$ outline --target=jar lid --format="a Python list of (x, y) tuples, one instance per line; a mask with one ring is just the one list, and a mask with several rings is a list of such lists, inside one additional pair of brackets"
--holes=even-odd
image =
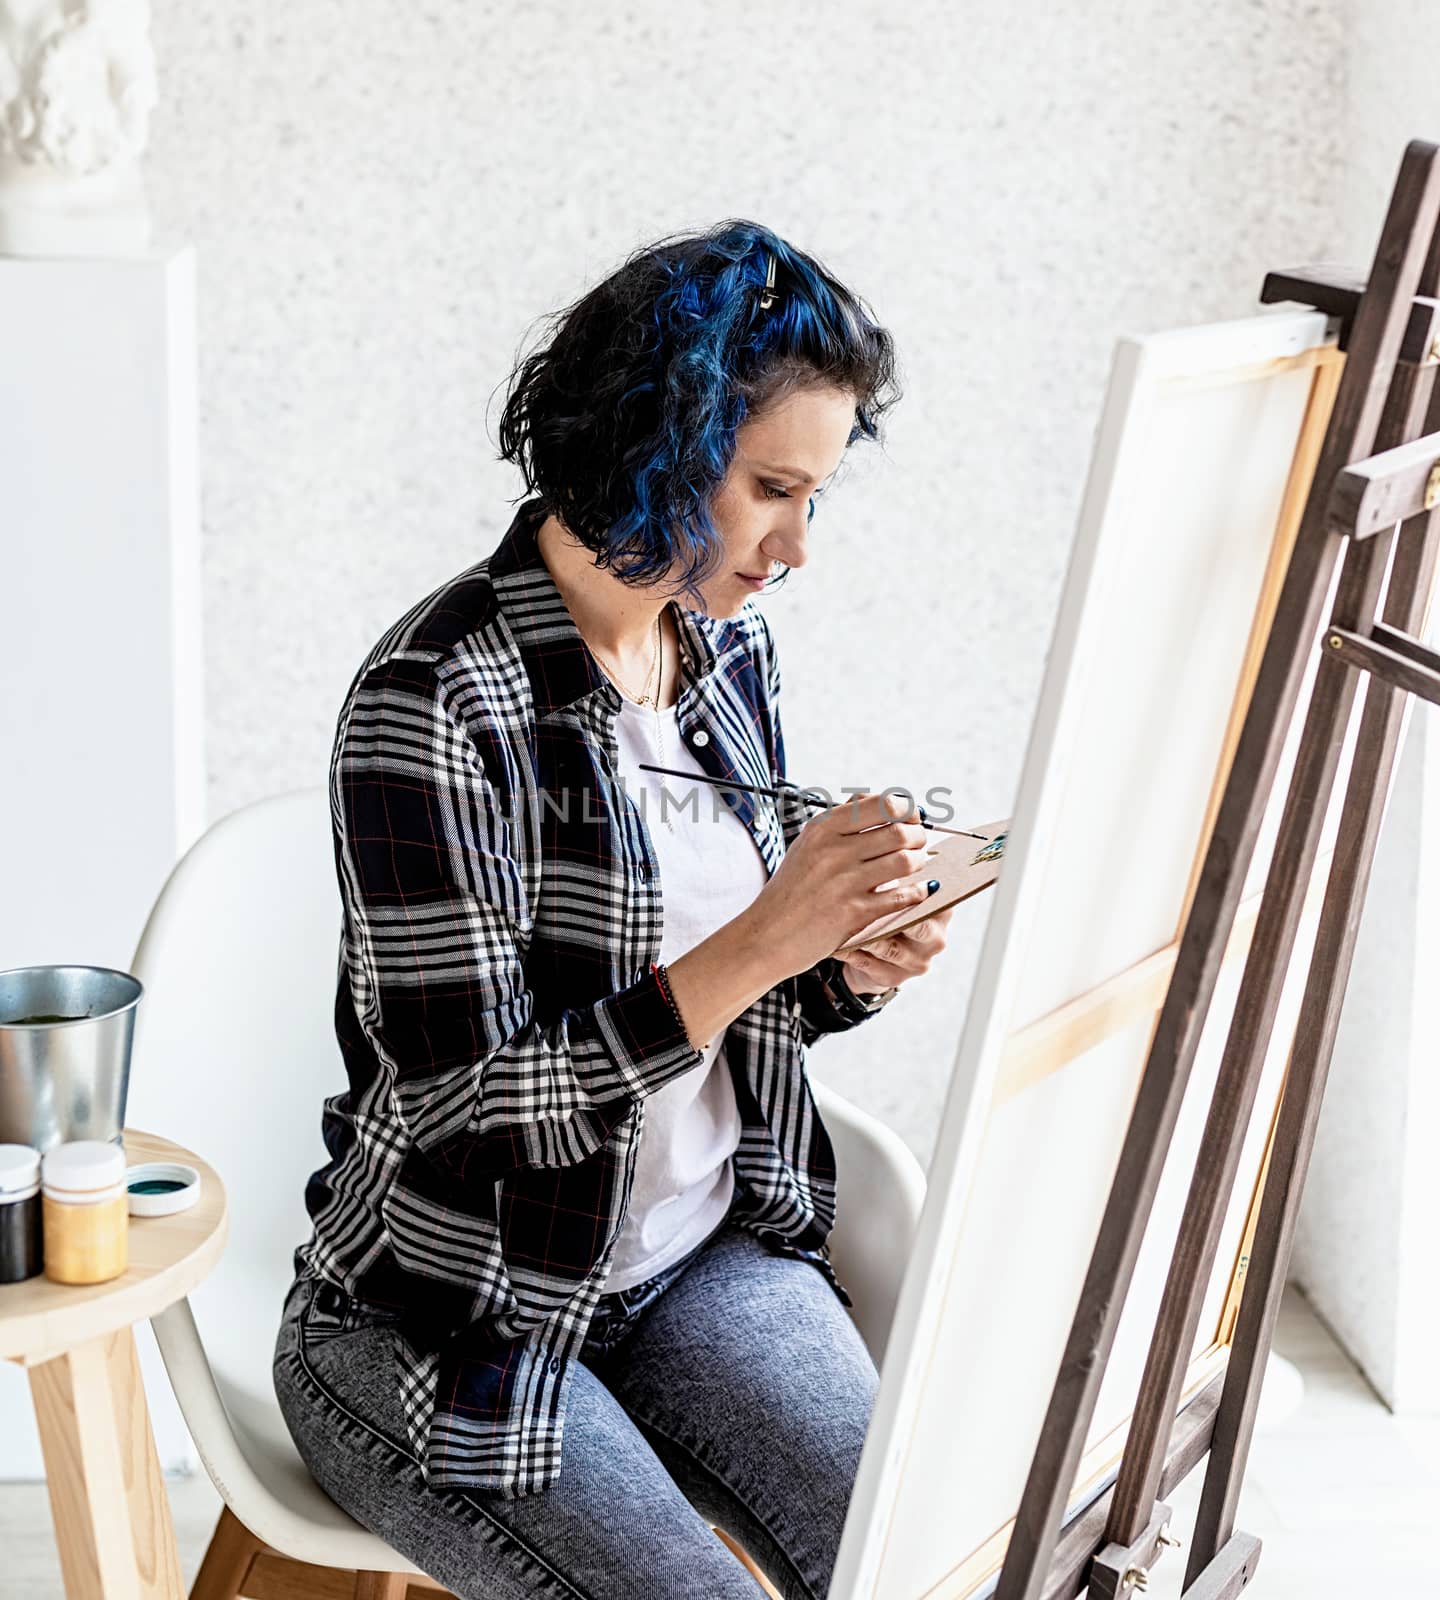
[(126, 1169), (125, 1154), (121, 1146), (104, 1141), (84, 1140), (64, 1143), (52, 1148), (43, 1156), (42, 1181), (46, 1190), (77, 1194), (103, 1190), (123, 1183)]
[(0, 1143), (0, 1200), (26, 1198), (35, 1192), (39, 1181), (41, 1158), (40, 1152), (27, 1144)]
[(186, 1163), (152, 1162), (129, 1167), (126, 1176), (129, 1214), (133, 1216), (165, 1216), (190, 1208), (198, 1200), (200, 1191), (200, 1172), (194, 1167)]

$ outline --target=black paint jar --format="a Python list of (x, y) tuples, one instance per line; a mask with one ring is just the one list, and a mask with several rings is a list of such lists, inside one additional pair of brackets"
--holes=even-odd
[(27, 1145), (0, 1144), (0, 1284), (20, 1282), (40, 1274), (43, 1265), (40, 1186), (40, 1153)]

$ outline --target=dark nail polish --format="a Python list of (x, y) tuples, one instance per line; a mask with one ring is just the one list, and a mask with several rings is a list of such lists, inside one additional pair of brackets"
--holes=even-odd
[(918, 812), (919, 818), (922, 823), (928, 819), (928, 814), (923, 806), (918, 806)]
[(940, 880), (930, 879), (927, 885), (927, 896), (932, 895), (940, 889), (941, 885)]

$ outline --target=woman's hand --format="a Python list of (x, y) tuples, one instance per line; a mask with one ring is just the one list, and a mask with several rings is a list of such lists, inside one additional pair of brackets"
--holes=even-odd
[(927, 971), (931, 963), (945, 946), (949, 922), (955, 909), (954, 905), (896, 934), (884, 936), (858, 948), (843, 960), (841, 971), (845, 982), (855, 994), (881, 992)]
[(915, 877), (929, 861), (928, 835), (920, 823), (900, 820), (915, 813), (913, 799), (887, 791), (877, 794), (863, 792), (809, 818), (784, 854), (781, 863), (743, 917), (758, 929), (755, 936), (774, 965), (776, 981), (806, 970), (881, 918), (927, 899), (929, 879)]

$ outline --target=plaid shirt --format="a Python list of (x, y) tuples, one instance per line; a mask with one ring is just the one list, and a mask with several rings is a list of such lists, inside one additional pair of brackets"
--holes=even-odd
[[(648, 1095), (701, 1062), (649, 969), (660, 947), (662, 900), (655, 856), (637, 806), (616, 776), (618, 692), (594, 663), (537, 549), (541, 501), (523, 503), (497, 549), (411, 608), (375, 643), (352, 682), (339, 716), (329, 777), (334, 846), (344, 914), (334, 1018), (350, 1086), (324, 1103), (327, 1163), (306, 1186), (313, 1237), (295, 1253), (298, 1274), (322, 1280), (347, 1318), (393, 1322), (398, 1375), (412, 1444), (430, 1482), (521, 1496), (542, 1491), (559, 1477), (567, 1388), (625, 1215)], [(734, 1220), (775, 1251), (813, 1262), (848, 1307), (852, 1302), (827, 1257), (835, 1210), (835, 1157), (805, 1074), (805, 1047), (838, 1022), (804, 973), (776, 985), (728, 1025), (725, 1048), (742, 1123)], [(702, 768), (716, 776), (764, 786), (784, 780), (777, 659), (768, 622), (750, 602), (735, 619), (713, 619), (675, 604), (683, 663), (678, 727)], [(772, 874), (811, 812), (799, 804), (726, 791)]]

